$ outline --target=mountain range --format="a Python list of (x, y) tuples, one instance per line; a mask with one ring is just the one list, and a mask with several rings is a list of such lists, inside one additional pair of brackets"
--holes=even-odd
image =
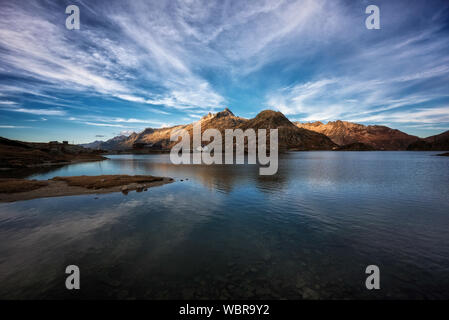
[[(339, 120), (326, 123), (318, 122), (306, 123), (292, 122), (280, 112), (269, 110), (262, 111), (254, 119), (247, 119), (236, 116), (227, 108), (222, 111), (214, 114), (210, 113), (200, 119), (202, 131), (212, 128), (217, 129), (224, 135), (225, 129), (278, 129), (279, 150), (410, 150), (449, 150), (449, 130), (441, 134), (423, 139), (386, 126), (372, 125), (365, 125)], [(133, 133), (129, 136), (118, 136), (106, 141), (95, 141), (91, 143), (80, 145), (87, 148), (114, 151), (138, 150), (167, 151), (177, 142), (170, 141), (171, 133), (177, 130), (185, 129), (192, 138), (194, 122), (189, 124), (156, 129), (148, 128), (139, 133)]]

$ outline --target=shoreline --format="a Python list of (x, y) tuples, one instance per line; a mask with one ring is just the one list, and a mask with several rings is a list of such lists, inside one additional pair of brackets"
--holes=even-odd
[(101, 194), (121, 192), (125, 195), (132, 191), (142, 192), (146, 191), (150, 188), (174, 182), (174, 179), (167, 177), (141, 176), (115, 175), (103, 175), (101, 176), (85, 176), (57, 177), (47, 180), (34, 180), (7, 178), (8, 179), (0, 179), (0, 203), (30, 200), (41, 198), (58, 197), (80, 195)]
[[(290, 149), (282, 150), (282, 153), (297, 152), (314, 152), (318, 151), (329, 152), (329, 151), (336, 152), (345, 152), (349, 151), (356, 152), (446, 152), (446, 150), (417, 150), (395, 149), (368, 149), (370, 150), (364, 149), (342, 149), (338, 148), (334, 149), (300, 149), (292, 148)], [(135, 152), (131, 150), (120, 152), (109, 151), (101, 154), (106, 157), (112, 155), (143, 155), (164, 154), (170, 154), (170, 150), (158, 151), (139, 152)], [(196, 152), (189, 151), (188, 154), (193, 154)], [(281, 150), (278, 151), (281, 153)]]
[(92, 162), (103, 161), (108, 160), (108, 158), (101, 156), (101, 158), (81, 158), (68, 161), (60, 162), (47, 162), (32, 164), (26, 165), (22, 167), (4, 167), (0, 168), (0, 171), (7, 171), (21, 169), (32, 169), (49, 167), (54, 166), (62, 166), (80, 163), (88, 162)]

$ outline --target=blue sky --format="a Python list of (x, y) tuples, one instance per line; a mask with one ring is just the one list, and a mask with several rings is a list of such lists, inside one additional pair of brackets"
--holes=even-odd
[[(383, 124), (423, 137), (449, 130), (449, 3), (445, 1), (426, 1), (260, 0), (251, 1), (229, 0), (74, 1), (0, 1), (0, 136), (30, 141), (68, 140), (80, 143), (107, 139), (119, 134), (142, 130), (147, 127), (159, 127), (192, 122), (209, 112), (216, 112), (228, 106), (236, 115), (251, 118), (264, 109), (280, 110), (292, 120), (304, 122), (319, 120), (324, 122), (340, 119), (366, 124)], [(71, 4), (79, 5), (82, 24), (80, 30), (67, 30), (65, 26), (65, 7)], [(380, 7), (381, 30), (367, 30), (365, 26), (365, 9), (370, 3)]]

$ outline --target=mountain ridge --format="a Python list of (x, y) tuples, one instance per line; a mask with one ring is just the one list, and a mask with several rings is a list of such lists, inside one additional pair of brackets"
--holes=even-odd
[(192, 140), (194, 124), (200, 122), (203, 133), (206, 129), (217, 129), (224, 135), (224, 129), (279, 129), (279, 149), (294, 150), (359, 150), (408, 150), (431, 150), (436, 147), (446, 151), (448, 143), (442, 143), (431, 140), (444, 140), (449, 131), (438, 135), (425, 138), (420, 138), (386, 126), (378, 125), (365, 125), (342, 120), (330, 121), (325, 124), (319, 121), (306, 123), (292, 122), (279, 111), (264, 110), (251, 119), (236, 116), (227, 108), (219, 112), (206, 114), (199, 121), (163, 128), (147, 128), (141, 132), (132, 134), (128, 136), (118, 136), (103, 142), (97, 141), (87, 144), (82, 144), (82, 146), (95, 149), (102, 149), (108, 151), (120, 151), (146, 149), (157, 151), (167, 151), (178, 142), (170, 141), (170, 136), (173, 131), (184, 129), (189, 133)]
[(240, 129), (245, 130), (250, 128), (255, 129), (279, 129), (279, 146), (281, 150), (331, 150), (337, 146), (328, 138), (324, 135), (307, 130), (298, 128), (280, 112), (269, 110), (265, 110), (261, 112), (253, 119), (247, 119), (240, 117), (234, 115), (230, 109), (226, 108), (224, 110), (214, 114), (210, 113), (204, 116), (198, 121), (185, 125), (180, 125), (158, 129), (148, 128), (139, 133), (134, 133), (124, 140), (114, 145), (110, 143), (111, 139), (103, 144), (94, 144), (98, 148), (103, 148), (110, 151), (116, 150), (137, 149), (150, 149), (154, 151), (168, 151), (177, 141), (170, 141), (170, 136), (173, 131), (184, 129), (189, 133), (191, 139), (193, 139), (193, 126), (197, 123), (201, 123), (201, 133), (208, 129), (217, 129), (224, 137), (225, 129)]

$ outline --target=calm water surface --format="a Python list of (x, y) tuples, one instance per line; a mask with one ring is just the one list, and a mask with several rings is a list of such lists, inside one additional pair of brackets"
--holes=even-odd
[[(276, 176), (258, 176), (258, 166), (175, 166), (170, 164), (168, 155), (129, 155), (111, 156), (108, 161), (70, 165), (39, 172), (16, 172), (11, 175), (41, 179), (47, 179), (57, 176), (115, 174), (150, 174), (175, 178), (176, 182), (139, 193), (72, 196), (0, 204), (0, 298), (130, 298), (169, 299), (198, 298), (225, 299), (229, 298), (310, 299), (449, 298), (449, 158), (433, 156), (433, 152), (299, 152), (282, 155)], [(65, 267), (70, 264), (78, 265), (81, 271), (81, 290), (74, 292), (65, 289)], [(371, 264), (379, 265), (381, 272), (381, 291), (365, 290), (365, 267)]]

